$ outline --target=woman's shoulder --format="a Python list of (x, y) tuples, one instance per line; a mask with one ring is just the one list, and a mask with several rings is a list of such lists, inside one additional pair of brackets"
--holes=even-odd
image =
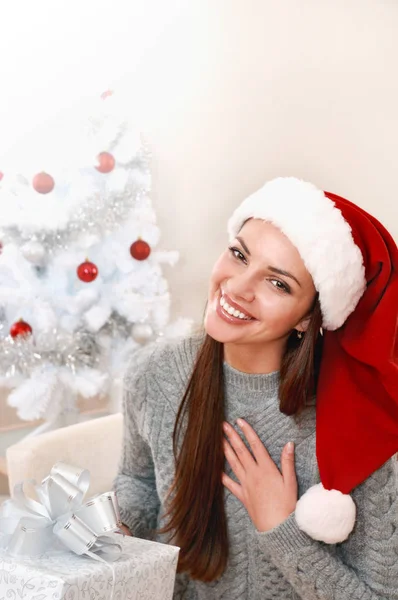
[(164, 381), (169, 383), (180, 380), (184, 383), (190, 377), (196, 358), (198, 352), (204, 337), (204, 333), (196, 333), (189, 336), (169, 341), (154, 342), (132, 353), (127, 366), (124, 380), (126, 386), (132, 385), (140, 378), (144, 377), (148, 380), (155, 379), (159, 382)]
[[(398, 547), (398, 528), (396, 527), (398, 510), (398, 466), (397, 457), (393, 456), (361, 484), (350, 493), (356, 505), (356, 524), (353, 532), (345, 541), (337, 546), (337, 552), (341, 557), (344, 563), (358, 571), (364, 582), (375, 583), (375, 576), (379, 581), (383, 578), (393, 584), (395, 594), (388, 598), (396, 597), (396, 579), (394, 574)], [(377, 597), (387, 597), (387, 595), (383, 594)]]
[(352, 493), (353, 498), (358, 506), (366, 506), (371, 512), (375, 512), (379, 518), (382, 513), (387, 513), (398, 510), (398, 455), (395, 455), (388, 460), (371, 475), (361, 484), (354, 489)]

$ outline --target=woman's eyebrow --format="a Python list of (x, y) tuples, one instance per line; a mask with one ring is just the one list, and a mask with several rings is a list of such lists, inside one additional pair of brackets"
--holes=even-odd
[(241, 237), (237, 236), (236, 238), (240, 243), (245, 251), (248, 255), (249, 256), (251, 256), (251, 254), (243, 239)]
[(281, 269), (272, 266), (268, 266), (267, 269), (273, 272), (287, 277), (293, 279), (301, 288), (301, 285), (297, 278), (290, 273)]
[[(295, 276), (288, 272), (284, 270), (272, 266), (268, 266), (267, 269), (275, 273), (282, 275), (292, 279), (301, 287), (302, 287), (300, 283)], [(236, 239), (241, 243), (242, 247), (249, 257), (251, 254), (247, 246), (242, 238), (243, 237), (237, 236)]]

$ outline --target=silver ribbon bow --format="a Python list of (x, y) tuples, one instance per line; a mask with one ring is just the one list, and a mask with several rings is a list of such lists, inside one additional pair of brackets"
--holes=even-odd
[[(111, 491), (98, 495), (83, 503), (84, 498), (89, 486), (90, 474), (88, 470), (81, 469), (59, 461), (53, 467), (50, 473), (38, 486), (33, 479), (15, 485), (13, 499), (4, 502), (0, 512), (0, 548), (4, 548), (12, 556), (23, 556), (36, 557), (48, 552), (53, 548), (63, 546), (79, 555), (84, 554), (102, 562), (113, 561), (120, 557), (121, 545), (114, 542), (114, 538), (104, 535), (118, 530), (121, 525), (115, 492)], [(24, 483), (31, 483), (34, 487), (38, 501), (26, 496), (24, 489)], [(114, 584), (114, 569), (109, 565), (113, 571), (112, 596)], [(100, 555), (105, 555), (105, 561)]]

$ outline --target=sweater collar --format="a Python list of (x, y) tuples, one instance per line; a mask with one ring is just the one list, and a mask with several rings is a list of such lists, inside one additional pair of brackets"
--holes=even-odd
[(223, 365), (224, 369), (224, 375), (226, 386), (231, 385), (247, 392), (260, 392), (270, 396), (274, 396), (278, 394), (280, 377), (279, 375), (279, 371), (272, 372), (267, 374), (252, 374), (239, 371), (224, 361)]

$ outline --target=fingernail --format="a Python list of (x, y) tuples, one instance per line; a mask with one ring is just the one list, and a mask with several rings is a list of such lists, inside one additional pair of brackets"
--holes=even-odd
[(224, 421), (223, 426), (224, 431), (228, 431), (229, 429), (229, 424), (225, 422)]
[(292, 442), (288, 442), (287, 447), (286, 445), (286, 450), (288, 454), (293, 454), (294, 450), (294, 443)]
[(243, 427), (245, 423), (244, 422), (241, 418), (239, 418), (236, 420), (236, 424), (237, 423), (239, 427)]

